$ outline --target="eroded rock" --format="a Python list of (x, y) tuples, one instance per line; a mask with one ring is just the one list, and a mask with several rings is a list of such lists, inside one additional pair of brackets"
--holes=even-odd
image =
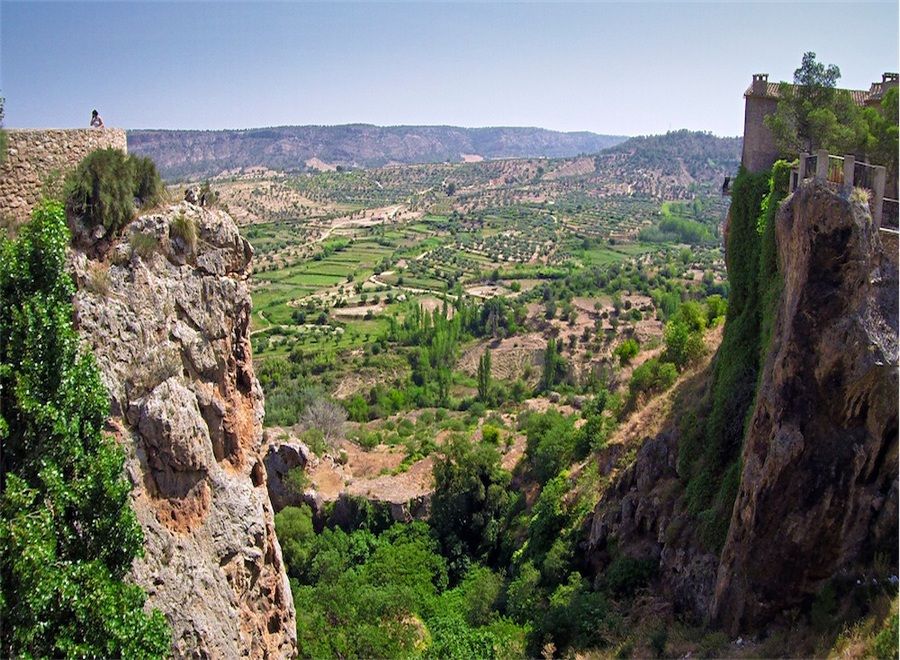
[[(247, 279), (252, 251), (226, 213), (183, 203), (134, 220), (104, 250), (76, 249), (71, 258), (79, 288), (75, 301), (77, 325), (85, 342), (92, 348), (110, 393), (113, 416), (110, 424), (127, 453), (126, 470), (133, 484), (134, 507), (145, 534), (146, 555), (134, 563), (133, 577), (149, 594), (148, 604), (163, 611), (173, 629), (174, 655), (208, 657), (290, 657), (296, 653), (295, 613), (277, 539), (262, 464), (263, 394), (253, 372), (248, 330), (251, 305)], [(171, 223), (180, 216), (196, 223), (199, 239), (193, 251), (172, 238)], [(133, 235), (152, 237), (140, 252), (133, 248)], [(105, 273), (106, 286), (98, 287), (93, 282), (97, 272)]]
[(896, 255), (887, 253), (866, 205), (846, 198), (813, 181), (801, 186), (777, 213), (778, 259), (785, 280), (773, 335), (742, 455), (742, 479), (718, 573), (713, 613), (731, 632), (755, 627), (815, 596), (836, 573), (870, 563), (878, 552), (896, 558), (898, 458), (898, 323)]

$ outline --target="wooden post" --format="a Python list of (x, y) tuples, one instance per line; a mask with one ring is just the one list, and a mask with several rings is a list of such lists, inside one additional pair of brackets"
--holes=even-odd
[(844, 155), (843, 181), (843, 185), (848, 191), (852, 189), (854, 184), (855, 162), (855, 155)]
[(875, 169), (873, 199), (873, 222), (876, 228), (880, 228), (882, 219), (883, 211), (884, 190), (886, 179), (886, 168), (883, 166), (876, 166)]
[(819, 149), (816, 153), (817, 158), (815, 178), (823, 182), (827, 181), (828, 175), (829, 154), (827, 150), (823, 149)]

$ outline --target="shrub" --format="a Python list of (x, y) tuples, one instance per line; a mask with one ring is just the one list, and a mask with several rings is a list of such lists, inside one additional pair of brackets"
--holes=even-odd
[(136, 199), (140, 205), (154, 205), (160, 201), (163, 187), (155, 166), (149, 159), (134, 156), (130, 157), (118, 149), (101, 149), (88, 154), (66, 178), (64, 189), (67, 214), (80, 218), (90, 227), (102, 226), (109, 231), (117, 231), (130, 221), (134, 214), (134, 203)]
[(614, 351), (614, 355), (618, 356), (622, 365), (626, 365), (639, 353), (639, 344), (635, 339), (630, 338), (623, 341)]
[(482, 441), (496, 446), (499, 442), (500, 433), (498, 428), (492, 425), (485, 424), (482, 428)]
[(131, 166), (133, 179), (133, 194), (140, 202), (141, 206), (150, 207), (159, 203), (162, 199), (164, 188), (156, 167), (152, 160), (148, 157), (130, 156), (129, 161)]
[(665, 391), (677, 380), (677, 371), (674, 364), (667, 362), (662, 362), (654, 358), (635, 368), (629, 383), (629, 390), (632, 400), (641, 394), (650, 394)]
[(102, 297), (108, 296), (110, 288), (109, 266), (96, 262), (89, 262), (87, 277), (85, 284), (85, 288), (90, 292)]
[(130, 234), (129, 241), (133, 253), (145, 260), (159, 250), (159, 241), (155, 236), (138, 232)]
[(111, 231), (117, 231), (132, 219), (134, 212), (134, 189), (131, 169), (127, 156), (122, 151), (114, 149), (101, 149), (93, 152), (84, 158), (67, 178), (65, 188), (66, 210), (69, 214), (80, 218), (90, 226), (101, 226)]
[(302, 495), (310, 483), (309, 478), (304, 468), (300, 466), (290, 469), (284, 478), (283, 482), (289, 492), (296, 495)]
[(621, 596), (630, 596), (640, 587), (645, 585), (653, 575), (656, 569), (656, 563), (651, 560), (639, 560), (619, 554), (610, 564), (603, 575), (604, 584), (612, 593)]

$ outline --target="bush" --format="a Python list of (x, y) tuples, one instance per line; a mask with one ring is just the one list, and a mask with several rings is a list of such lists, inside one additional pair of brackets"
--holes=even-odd
[(133, 253), (138, 255), (141, 259), (146, 259), (159, 250), (159, 242), (156, 236), (135, 232), (130, 235), (129, 242)]
[(629, 391), (633, 400), (640, 394), (651, 394), (665, 391), (677, 380), (677, 371), (674, 364), (667, 362), (661, 362), (656, 357), (635, 368), (629, 383)]
[(622, 365), (626, 365), (639, 353), (639, 344), (635, 339), (630, 338), (623, 341), (614, 351), (614, 355), (618, 356)]
[(538, 481), (543, 484), (554, 477), (573, 460), (578, 437), (572, 419), (562, 415), (554, 408), (543, 414), (532, 414), (528, 420), (526, 433), (527, 437), (525, 455)]
[(500, 433), (498, 428), (492, 425), (486, 424), (482, 426), (482, 441), (496, 446), (499, 442)]
[(160, 202), (163, 195), (164, 187), (156, 167), (152, 160), (148, 157), (130, 156), (129, 159), (132, 169), (134, 197), (140, 200), (140, 204), (147, 207), (154, 206)]
[(133, 171), (124, 152), (114, 149), (101, 149), (93, 152), (84, 158), (74, 171), (67, 177), (65, 186), (66, 210), (71, 216), (79, 217), (90, 226), (101, 226), (111, 231), (117, 231), (132, 219), (134, 212), (134, 192)]
[(656, 564), (651, 560), (638, 560), (620, 554), (610, 564), (603, 575), (604, 585), (614, 594), (620, 596), (630, 596), (640, 587), (645, 586), (655, 572)]
[(163, 187), (154, 164), (148, 158), (132, 157), (117, 149), (101, 149), (88, 154), (66, 178), (64, 189), (67, 214), (79, 218), (90, 227), (102, 226), (109, 231), (118, 231), (133, 218), (135, 199), (142, 205), (152, 205), (158, 203), (161, 198)]

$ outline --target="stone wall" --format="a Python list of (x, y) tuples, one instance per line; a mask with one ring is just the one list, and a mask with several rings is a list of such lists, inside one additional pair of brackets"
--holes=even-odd
[(742, 164), (746, 169), (752, 172), (758, 172), (771, 167), (780, 154), (775, 142), (772, 133), (764, 124), (764, 117), (775, 112), (777, 108), (777, 99), (763, 96), (746, 95), (745, 118), (743, 141)]
[(8, 129), (8, 148), (6, 160), (0, 167), (0, 217), (7, 217), (19, 222), (27, 220), (32, 209), (40, 197), (44, 181), (55, 172), (64, 174), (71, 170), (90, 152), (104, 148), (116, 148), (127, 152), (126, 133), (124, 129)]

